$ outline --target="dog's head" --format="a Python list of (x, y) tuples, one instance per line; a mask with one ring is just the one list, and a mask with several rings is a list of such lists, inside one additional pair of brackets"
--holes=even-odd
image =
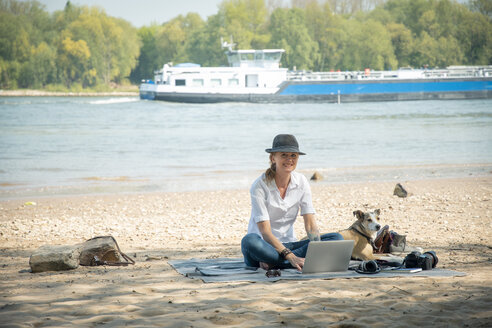
[(365, 230), (373, 232), (376, 232), (380, 230), (381, 226), (379, 223), (380, 219), (379, 217), (380, 213), (380, 209), (377, 209), (371, 212), (364, 212), (360, 210), (353, 211), (353, 215), (357, 217), (359, 223)]

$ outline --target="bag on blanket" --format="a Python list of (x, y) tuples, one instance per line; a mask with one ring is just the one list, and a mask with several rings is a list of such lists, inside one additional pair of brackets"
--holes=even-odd
[(378, 232), (374, 242), (375, 248), (373, 253), (391, 253), (395, 250), (401, 248), (401, 252), (405, 249), (406, 245), (406, 235), (401, 235), (393, 231), (389, 231), (389, 226), (387, 225), (378, 231)]
[(126, 266), (129, 264), (135, 264), (135, 261), (121, 251), (114, 237), (110, 236), (99, 236), (88, 240), (82, 244), (82, 248), (80, 252), (80, 265), (87, 266), (109, 265), (110, 266)]

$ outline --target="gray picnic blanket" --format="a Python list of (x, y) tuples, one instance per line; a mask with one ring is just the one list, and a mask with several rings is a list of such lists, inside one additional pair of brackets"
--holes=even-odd
[[(200, 279), (204, 282), (228, 282), (245, 281), (256, 282), (267, 281), (274, 282), (282, 279), (287, 280), (331, 279), (344, 278), (386, 278), (406, 276), (407, 277), (445, 277), (466, 276), (466, 273), (437, 268), (415, 273), (400, 272), (397, 270), (388, 271), (384, 270), (376, 274), (361, 274), (353, 270), (349, 270), (342, 272), (334, 272), (311, 274), (302, 274), (294, 269), (281, 269), (281, 276), (268, 278), (265, 270), (258, 268), (247, 267), (244, 263), (242, 258), (218, 258), (214, 259), (201, 259), (171, 260), (167, 262), (179, 273), (191, 279)], [(359, 263), (356, 261), (351, 261), (351, 267)]]

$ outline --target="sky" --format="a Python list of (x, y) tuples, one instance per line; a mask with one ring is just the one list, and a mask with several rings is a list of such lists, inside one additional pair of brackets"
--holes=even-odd
[[(133, 26), (137, 27), (147, 26), (153, 23), (161, 24), (181, 14), (185, 15), (190, 12), (196, 12), (205, 20), (210, 16), (218, 13), (218, 6), (223, 0), (71, 0), (71, 4), (79, 6), (84, 5), (102, 7), (109, 16), (122, 18), (130, 22)], [(45, 5), (48, 12), (53, 12), (59, 10), (63, 10), (67, 0), (37, 0), (41, 3)]]
[[(224, 0), (71, 0), (71, 4), (78, 5), (98, 6), (103, 8), (109, 16), (122, 18), (128, 21), (134, 26), (138, 28), (143, 26), (147, 26), (153, 23), (161, 24), (170, 20), (181, 14), (185, 15), (190, 12), (198, 13), (205, 20), (210, 16), (218, 13), (218, 5)], [(53, 12), (59, 10), (63, 10), (67, 0), (37, 0), (46, 6), (46, 11)], [(457, 1), (466, 4), (467, 0), (459, 0)]]

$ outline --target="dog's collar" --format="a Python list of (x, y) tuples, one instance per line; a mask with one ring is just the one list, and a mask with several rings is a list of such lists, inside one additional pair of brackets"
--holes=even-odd
[(373, 248), (373, 249), (377, 249), (375, 245), (374, 240), (369, 236), (368, 236), (360, 231), (354, 227), (350, 227), (350, 229), (356, 232), (366, 238), (368, 242)]

